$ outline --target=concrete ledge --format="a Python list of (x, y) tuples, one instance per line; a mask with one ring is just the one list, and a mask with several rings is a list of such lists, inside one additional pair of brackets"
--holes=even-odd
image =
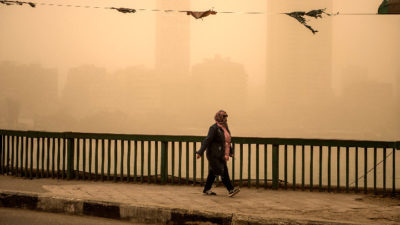
[(0, 206), (4, 207), (17, 208), (32, 209), (36, 209), (38, 204), (39, 198), (36, 194), (28, 194), (13, 192), (1, 192), (0, 195)]
[(44, 211), (48, 212), (63, 213), (78, 215), (83, 215), (83, 201), (76, 200), (72, 199), (67, 199), (52, 197), (44, 196), (40, 196), (39, 199), (36, 210)]
[(126, 220), (144, 223), (165, 224), (167, 224), (169, 220), (170, 222), (171, 216), (171, 210), (163, 208), (152, 207), (140, 206), (125, 205), (121, 205), (120, 208), (120, 218), (124, 220)]
[[(320, 221), (314, 220), (292, 219), (284, 218), (265, 218), (255, 217), (244, 215), (234, 215), (232, 221), (232, 225), (353, 225), (353, 223), (346, 223), (318, 220)], [(357, 224), (360, 225), (362, 224)]]
[(215, 224), (230, 225), (267, 225), (278, 224), (303, 225), (308, 224), (335, 225), (350, 224), (348, 223), (341, 223), (329, 221), (296, 220), (284, 218), (265, 218), (225, 213), (220, 213), (200, 211), (176, 208), (172, 208), (148, 206), (140, 206), (108, 202), (68, 198), (53, 197), (46, 194), (40, 194), (25, 192), (0, 191), (0, 207), (19, 208), (58, 213), (64, 213), (76, 215), (85, 215), (132, 221), (145, 223), (158, 224), (198, 224), (211, 225)]
[(220, 213), (199, 211), (195, 211), (183, 209), (178, 209), (171, 211), (171, 218), (169, 222), (171, 222), (174, 224), (179, 224), (194, 223), (198, 224), (200, 223), (217, 224), (228, 225), (232, 224), (232, 219), (233, 215), (232, 214)]

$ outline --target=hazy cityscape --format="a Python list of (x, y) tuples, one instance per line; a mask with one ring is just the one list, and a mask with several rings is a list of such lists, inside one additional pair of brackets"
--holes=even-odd
[[(118, 29), (110, 23), (87, 31), (88, 35), (72, 36), (77, 42), (70, 43), (72, 49), (68, 50), (68, 42), (62, 42), (64, 37), (45, 41), (35, 29), (47, 29), (33, 24), (17, 24), (20, 28), (31, 26), (29, 33), (43, 45), (42, 51), (28, 50), (37, 45), (30, 46), (23, 40), (13, 43), (10, 38), (18, 34), (12, 30), (1, 38), (3, 51), (0, 56), (0, 127), (4, 129), (125, 133), (204, 135), (213, 119), (213, 113), (222, 108), (229, 112), (231, 130), (235, 136), (330, 138), (348, 139), (393, 140), (400, 136), (399, 104), (400, 94), (400, 68), (397, 63), (400, 33), (394, 28), (398, 22), (394, 17), (327, 17), (312, 23), (320, 31), (314, 36), (290, 17), (278, 16), (274, 13), (303, 9), (326, 8), (345, 12), (354, 9), (355, 4), (329, 0), (300, 3), (288, 1), (254, 2), (258, 10), (265, 9), (272, 13), (261, 16), (237, 16), (222, 14), (198, 20), (179, 14), (152, 14), (136, 15), (150, 21), (152, 28), (142, 29), (143, 33), (128, 33), (127, 39), (120, 40), (121, 44), (127, 43), (129, 37), (144, 35), (149, 38), (131, 49), (145, 50), (134, 54), (114, 42), (110, 45), (112, 39), (96, 38), (96, 34), (112, 29), (124, 37), (124, 29)], [(155, 1), (147, 7), (186, 9), (192, 7), (203, 8), (209, 3), (170, 1)], [(109, 15), (117, 22), (140, 24), (126, 16), (113, 13)], [(64, 32), (72, 31), (76, 21), (62, 21), (65, 25)], [(44, 9), (19, 8), (19, 12), (39, 12)], [(376, 10), (377, 1), (366, 5), (364, 10)], [(49, 61), (26, 60), (36, 54)], [(8, 14), (17, 8), (10, 8), (3, 16), (10, 19), (14, 14)], [(223, 17), (233, 20), (222, 29)], [(233, 9), (246, 8), (242, 3), (234, 3)], [(49, 24), (55, 35), (60, 27)], [(64, 10), (60, 7), (49, 13), (53, 15)], [(130, 53), (133, 59), (128, 63), (115, 63), (128, 60)], [(2, 21), (1, 25), (5, 30), (10, 24)], [(102, 62), (95, 59), (107, 60), (110, 56), (116, 60)], [(49, 46), (61, 45), (56, 52)], [(255, 23), (263, 29), (245, 25)], [(64, 33), (65, 39), (72, 34)], [(87, 26), (94, 25), (90, 19)], [(41, 21), (46, 18), (36, 17)], [(120, 57), (115, 56), (120, 51)]]
[[(312, 89), (293, 81), (291, 89), (282, 94), (287, 95), (285, 105), (275, 103), (271, 93), (264, 100), (265, 105), (259, 105), (260, 99), (255, 100), (250, 98), (247, 76), (243, 66), (228, 59), (217, 56), (193, 67), (191, 76), (183, 77), (176, 82), (167, 81), (155, 71), (144, 67), (131, 67), (110, 74), (105, 68), (90, 66), (82, 66), (71, 69), (68, 73), (67, 81), (61, 92), (58, 88), (58, 75), (56, 69), (45, 68), (39, 65), (25, 65), (9, 62), (0, 63), (1, 79), (1, 127), (9, 129), (28, 130), (141, 133), (204, 135), (204, 129), (212, 120), (213, 109), (218, 109), (221, 104), (213, 100), (217, 97), (223, 99), (223, 104), (229, 106), (236, 132), (246, 136), (278, 136), (284, 130), (288, 132), (287, 136), (296, 137), (296, 132), (301, 133), (300, 137), (308, 136), (315, 137), (349, 137), (359, 139), (370, 139), (389, 140), (399, 134), (398, 113), (399, 96), (395, 94), (395, 85), (368, 79), (366, 69), (349, 66), (342, 72), (347, 75), (343, 81), (343, 93), (337, 97), (330, 87), (319, 83)], [(272, 93), (273, 86), (264, 91)], [(259, 112), (264, 112), (261, 120)], [(219, 83), (224, 83), (222, 88)]]
[[(56, 221), (71, 221), (70, 225), (84, 223), (82, 215), (121, 219), (123, 223), (193, 224), (247, 224), (282, 223), (398, 224), (399, 218), (400, 156), (398, 146), (400, 139), (400, 19), (400, 0), (254, 0), (250, 1), (175, 0), (35, 0), (35, 2), (0, 1), (0, 150), (0, 225), (43, 220), (43, 224), (52, 224)], [(227, 111), (232, 140), (233, 153), (218, 140), (230, 140), (228, 132), (223, 132), (225, 112), (221, 112), (221, 129), (215, 126), (215, 135), (202, 158), (199, 152), (202, 138), (189, 136), (204, 136), (215, 122), (214, 115), (220, 109)], [(45, 214), (40, 216), (6, 208), (14, 206), (46, 212), (60, 212), (75, 215), (70, 218), (55, 219)], [(214, 172), (213, 155), (219, 149), (221, 156), (214, 156), (219, 167)], [(206, 179), (214, 185), (203, 185)], [(95, 224), (110, 224), (104, 220)], [(399, 13), (390, 15), (396, 9)]]

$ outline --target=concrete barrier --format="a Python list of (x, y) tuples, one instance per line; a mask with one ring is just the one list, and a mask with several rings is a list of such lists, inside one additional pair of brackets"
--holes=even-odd
[(300, 225), (313, 224), (329, 225), (350, 224), (348, 223), (340, 223), (329, 221), (323, 221), (297, 220), (274, 218), (268, 219), (236, 214), (209, 212), (176, 208), (159, 207), (149, 206), (141, 206), (108, 202), (69, 198), (52, 197), (45, 193), (43, 194), (24, 192), (0, 191), (0, 207), (18, 208), (58, 213), (64, 213), (74, 215), (83, 215), (101, 217), (144, 223), (173, 225), (174, 224), (192, 224), (211, 225), (215, 224), (230, 225), (259, 225), (282, 224)]

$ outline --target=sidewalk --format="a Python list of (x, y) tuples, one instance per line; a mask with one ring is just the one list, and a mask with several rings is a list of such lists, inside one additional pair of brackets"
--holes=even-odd
[(101, 216), (142, 222), (166, 224), (291, 224), (400, 224), (400, 197), (394, 198), (360, 194), (354, 194), (299, 191), (270, 190), (251, 188), (242, 188), (240, 193), (232, 198), (227, 197), (227, 190), (222, 186), (212, 189), (218, 194), (214, 196), (203, 196), (201, 186), (169, 185), (144, 184), (85, 181), (48, 179), (28, 179), (0, 175), (0, 206), (29, 208), (39, 210), (85, 215)]

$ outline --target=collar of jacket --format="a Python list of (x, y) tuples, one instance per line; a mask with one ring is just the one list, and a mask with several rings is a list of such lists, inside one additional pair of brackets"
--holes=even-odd
[[(224, 132), (222, 128), (221, 127), (216, 124), (218, 123), (215, 123), (214, 126), (221, 131)], [(231, 134), (231, 133), (228, 127), (227, 129), (228, 133)]]

